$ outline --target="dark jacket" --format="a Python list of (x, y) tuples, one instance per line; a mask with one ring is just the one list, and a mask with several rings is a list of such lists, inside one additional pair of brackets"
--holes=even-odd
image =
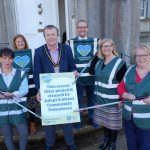
[[(35, 50), (34, 61), (34, 79), (37, 90), (40, 88), (39, 79), (39, 74), (42, 73), (54, 73), (54, 69), (53, 64), (49, 58), (45, 50), (44, 45), (40, 47)], [(62, 72), (71, 72), (76, 70), (76, 68), (74, 60), (70, 46), (69, 46), (65, 44), (60, 44), (59, 42), (58, 46), (59, 48), (59, 52), (62, 47), (61, 59), (60, 57), (59, 71)]]

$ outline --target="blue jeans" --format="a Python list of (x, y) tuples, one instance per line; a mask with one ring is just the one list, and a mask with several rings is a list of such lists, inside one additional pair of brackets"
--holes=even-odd
[[(55, 126), (53, 125), (48, 125), (50, 126), (46, 126), (46, 131), (45, 129), (46, 135), (46, 146), (49, 147), (53, 147), (55, 143), (56, 131)], [(66, 124), (62, 125), (63, 127), (63, 131), (65, 139), (65, 141), (68, 146), (74, 144), (74, 137), (72, 128), (72, 124)]]
[[(4, 140), (7, 148), (9, 150), (15, 150), (15, 146), (13, 140), (13, 125), (9, 124), (3, 124), (5, 125), (1, 125), (2, 132), (4, 136)], [(21, 123), (23, 124), (18, 124), (14, 126), (16, 127), (19, 134), (19, 148), (20, 146), (19, 150), (26, 150), (26, 147), (28, 139), (28, 130), (27, 123)]]
[(131, 120), (127, 121), (124, 121), (125, 131), (125, 133), (127, 141), (128, 150), (150, 150), (150, 143), (149, 145), (150, 139), (150, 130), (146, 130), (138, 128), (134, 123), (132, 118)]

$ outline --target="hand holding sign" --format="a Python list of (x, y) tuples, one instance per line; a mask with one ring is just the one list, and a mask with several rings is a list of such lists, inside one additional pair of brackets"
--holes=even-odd
[(74, 110), (79, 108), (78, 105), (77, 94), (76, 89), (76, 85), (71, 83), (74, 81), (75, 77), (73, 72), (71, 73), (54, 73), (40, 74), (40, 89), (42, 101), (41, 102), (41, 111), (42, 117), (47, 119), (48, 121), (49, 119), (49, 123), (47, 124), (44, 122), (42, 122), (42, 125), (52, 125), (69, 123), (78, 122), (80, 121), (80, 117), (79, 112), (74, 112)]

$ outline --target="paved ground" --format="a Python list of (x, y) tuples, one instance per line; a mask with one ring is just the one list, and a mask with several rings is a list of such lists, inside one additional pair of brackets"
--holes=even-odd
[[(74, 130), (75, 140), (78, 150), (98, 150), (98, 147), (101, 140), (102, 142), (103, 136), (102, 127), (97, 129), (96, 129), (89, 125), (88, 120), (86, 112), (84, 116), (84, 121), (85, 125), (84, 128), (83, 128), (79, 130)], [(27, 150), (44, 150), (44, 143), (45, 139), (44, 134), (44, 129), (40, 124), (40, 122), (38, 122), (38, 131), (36, 135), (35, 136), (31, 136), (29, 137), (29, 141), (27, 146)], [(64, 140), (61, 128), (58, 125), (57, 132), (57, 137), (55, 146), (54, 150), (67, 150)], [(127, 150), (126, 144), (126, 140), (122, 129), (119, 133), (117, 141), (117, 149), (115, 150)], [(7, 150), (4, 144), (3, 137), (0, 129), (0, 150)], [(16, 130), (14, 130), (14, 135), (15, 133), (14, 139), (17, 149), (15, 150), (19, 150), (18, 145), (18, 137), (16, 133)], [(39, 121), (38, 119), (37, 121)]]
[[(103, 139), (103, 133), (101, 128), (99, 129), (92, 129), (92, 127), (85, 127), (85, 128), (79, 131), (75, 131), (75, 139), (78, 150), (98, 150), (99, 142), (100, 141)], [(27, 150), (44, 150), (44, 138), (40, 137), (39, 136), (39, 140), (37, 137), (30, 137), (30, 142), (28, 144)], [(125, 137), (124, 136), (123, 131), (119, 131), (119, 133), (117, 141), (117, 149), (115, 150), (127, 150)], [(64, 140), (62, 135), (59, 134), (58, 139), (57, 137), (56, 144), (54, 150), (67, 150)], [(0, 150), (7, 150), (2, 142), (0, 145)], [(16, 140), (16, 147), (18, 147), (18, 143)], [(18, 148), (17, 150), (19, 150)]]

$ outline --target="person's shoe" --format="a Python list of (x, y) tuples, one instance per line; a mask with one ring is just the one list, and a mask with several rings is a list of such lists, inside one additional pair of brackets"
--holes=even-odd
[(37, 130), (36, 125), (36, 123), (35, 122), (31, 122), (30, 125), (30, 134), (31, 136), (36, 135)]
[(110, 143), (110, 140), (106, 138), (105, 138), (103, 142), (101, 144), (100, 142), (99, 150), (104, 150), (109, 147)]
[(76, 146), (77, 145), (73, 144), (68, 146), (68, 150), (77, 150)]
[(116, 150), (116, 143), (112, 142), (109, 144), (108, 150)]

